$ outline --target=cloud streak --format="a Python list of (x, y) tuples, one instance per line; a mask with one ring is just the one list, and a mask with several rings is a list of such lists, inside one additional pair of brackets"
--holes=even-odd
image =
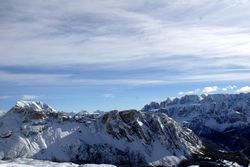
[(115, 98), (115, 96), (114, 95), (110, 93), (107, 93), (103, 95), (105, 98)]
[[(28, 72), (21, 73), (1, 71), (0, 69), (0, 74), (1, 78), (0, 80), (0, 84), (12, 84), (22, 86), (35, 85), (40, 86), (44, 85), (45, 86), (60, 85), (64, 86), (89, 85), (104, 85), (131, 86), (154, 85), (164, 85), (180, 83), (206, 82), (212, 81), (216, 82), (225, 81), (249, 81), (250, 75), (249, 73), (243, 73), (239, 75), (239, 73), (228, 73), (208, 74), (210, 75), (202, 74), (193, 74), (185, 73), (172, 76), (173, 75), (165, 75), (165, 73), (161, 71), (159, 73), (157, 72), (144, 73), (144, 70), (138, 73), (134, 73), (134, 70), (129, 73), (133, 74), (121, 75), (119, 74), (126, 73), (126, 71), (121, 71), (114, 75), (109, 77), (106, 76), (109, 75), (109, 69), (106, 73), (104, 69), (102, 71), (105, 77), (99, 76), (99, 69), (85, 78), (85, 75), (66, 73), (53, 74), (45, 73), (32, 73)], [(230, 87), (228, 87), (223, 89), (234, 90)]]
[(21, 100), (27, 101), (31, 101), (36, 100), (40, 97), (39, 96), (33, 95), (23, 95), (21, 98)]
[(0, 100), (4, 100), (10, 98), (10, 96), (0, 96)]

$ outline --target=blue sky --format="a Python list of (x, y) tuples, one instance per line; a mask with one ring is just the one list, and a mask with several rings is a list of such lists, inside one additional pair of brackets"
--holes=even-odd
[(216, 1), (204, 0), (160, 0), (156, 1), (142, 0), (108, 0), (104, 1), (98, 0), (73, 1), (61, 0), (44, 1), (40, 0), (35, 1), (29, 0), (23, 1), (9, 0), (0, 2), (0, 111), (6, 111), (18, 100), (33, 100), (44, 101), (58, 110), (71, 111), (79, 111), (83, 109), (90, 111), (134, 108), (139, 109), (151, 101), (160, 101), (170, 97), (176, 97), (188, 94), (217, 93), (232, 93), (249, 92), (250, 68), (250, 21), (250, 2), (246, 0), (220, 0)]

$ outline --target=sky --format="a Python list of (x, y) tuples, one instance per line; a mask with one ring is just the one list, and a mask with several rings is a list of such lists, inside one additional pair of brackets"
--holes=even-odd
[(5, 1), (1, 0), (0, 5), (0, 111), (7, 111), (19, 100), (42, 101), (52, 106), (57, 110), (66, 112), (86, 110), (90, 111), (101, 110), (107, 111), (115, 109), (121, 110), (126, 109), (141, 109), (147, 102), (164, 100), (168, 97), (174, 98), (190, 94), (233, 93), (245, 93), (250, 92), (249, 82), (250, 78), (250, 0), (159, 0), (155, 1), (147, 0), (76, 0), (72, 1), (66, 0), (52, 0), (48, 1), (38, 0), (11, 0)]

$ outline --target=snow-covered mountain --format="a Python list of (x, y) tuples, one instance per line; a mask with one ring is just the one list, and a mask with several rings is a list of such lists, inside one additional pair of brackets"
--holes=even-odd
[(184, 127), (187, 127), (191, 129), (199, 136), (212, 141), (219, 147), (224, 149), (226, 151), (238, 151), (246, 155), (250, 158), (250, 94), (214, 94), (212, 95), (187, 95), (180, 98), (176, 98), (172, 100), (168, 98), (168, 99), (160, 103), (152, 102), (151, 104), (145, 105), (142, 111), (146, 112), (163, 113), (167, 114), (168, 116), (172, 118)]
[(178, 164), (182, 160), (190, 157), (194, 154), (199, 154), (203, 146), (198, 137), (189, 129), (181, 127), (172, 119), (163, 113), (147, 113), (134, 110), (118, 111), (111, 111), (104, 114), (104, 115), (96, 113), (92, 114), (80, 113), (74, 115), (60, 112), (57, 112), (47, 104), (39, 102), (30, 102), (20, 101), (0, 119), (0, 159), (10, 159), (22, 157), (26, 157), (43, 160), (62, 161), (67, 161), (78, 163), (103, 163), (121, 165), (134, 165), (138, 166), (151, 165), (155, 166), (160, 165), (170, 166)]

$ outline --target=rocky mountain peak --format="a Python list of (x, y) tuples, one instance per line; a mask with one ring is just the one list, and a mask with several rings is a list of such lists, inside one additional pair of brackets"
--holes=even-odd
[(51, 107), (45, 103), (38, 101), (37, 102), (33, 101), (18, 101), (14, 107), (13, 106), (14, 111), (23, 110), (36, 111), (40, 111), (55, 112), (55, 110)]
[(22, 113), (24, 115), (24, 119), (28, 120), (32, 120), (43, 119), (47, 118), (47, 116), (56, 112), (54, 109), (45, 103), (41, 102), (29, 101), (18, 101), (15, 105), (9, 112), (18, 113)]
[[(190, 152), (194, 152), (198, 151), (201, 146), (202, 145), (197, 137), (189, 130), (184, 129), (179, 126), (175, 121), (163, 113), (146, 113), (135, 110), (131, 110), (119, 111), (114, 110), (114, 111), (109, 112), (102, 116), (101, 119), (105, 126), (106, 132), (112, 136), (116, 139), (125, 139), (128, 143), (135, 142), (138, 140), (143, 143), (143, 145), (147, 147), (155, 144), (155, 141), (159, 141), (160, 144), (167, 149), (173, 154), (177, 154), (185, 150), (183, 153), (187, 155), (189, 151)], [(188, 145), (193, 145), (194, 150), (190, 149), (192, 147), (185, 147)]]

